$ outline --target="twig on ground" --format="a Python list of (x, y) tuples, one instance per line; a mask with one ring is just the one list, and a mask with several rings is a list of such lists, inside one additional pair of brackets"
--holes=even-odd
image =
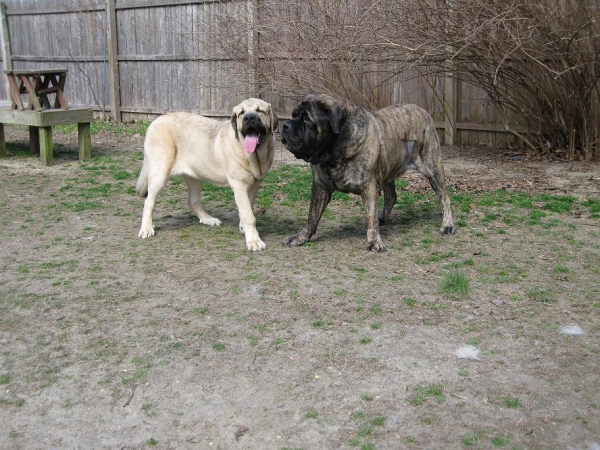
[(123, 407), (127, 407), (130, 403), (134, 396), (137, 385), (134, 383), (133, 383), (131, 396), (129, 398), (126, 403), (125, 403)]

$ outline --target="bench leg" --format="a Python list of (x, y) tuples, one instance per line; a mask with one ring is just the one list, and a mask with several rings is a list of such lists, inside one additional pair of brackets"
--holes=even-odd
[(78, 133), (79, 153), (79, 157), (80, 161), (87, 161), (91, 159), (91, 140), (90, 123), (78, 123)]
[(39, 129), (38, 127), (30, 126), (29, 128), (29, 132), (30, 154), (35, 155), (39, 155), (40, 153), (40, 140)]
[(5, 139), (4, 124), (0, 122), (0, 156), (4, 157), (8, 155), (6, 147)]
[(52, 127), (51, 126), (47, 127), (39, 127), (39, 133), (40, 137), (39, 141), (40, 147), (40, 159), (43, 165), (47, 166), (51, 166), (53, 163), (53, 156), (52, 133)]

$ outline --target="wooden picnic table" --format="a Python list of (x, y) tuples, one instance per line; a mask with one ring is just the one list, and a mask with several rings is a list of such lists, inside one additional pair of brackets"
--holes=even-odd
[[(12, 109), (25, 110), (22, 94), (27, 94), (29, 103), (28, 110), (39, 111), (52, 108), (63, 109), (67, 109), (68, 107), (63, 93), (66, 81), (67, 73), (67, 69), (45, 69), (41, 70), (14, 70), (4, 71), (10, 87), (12, 100)], [(51, 104), (48, 96), (55, 93), (55, 98), (53, 104)]]
[[(16, 124), (29, 126), (30, 142), (31, 153), (39, 153), (41, 162), (48, 166), (53, 164), (52, 126), (63, 124), (78, 124), (79, 157), (81, 161), (89, 160), (91, 156), (91, 139), (90, 126), (93, 119), (93, 112), (91, 108), (69, 108), (65, 99), (64, 90), (68, 69), (44, 69), (42, 70), (10, 70), (4, 72), (10, 87), (12, 102), (10, 107), (0, 108), (0, 156), (6, 156), (7, 152), (5, 143), (4, 124)], [(28, 106), (24, 103), (23, 94), (27, 94)], [(48, 98), (54, 93), (54, 99)]]

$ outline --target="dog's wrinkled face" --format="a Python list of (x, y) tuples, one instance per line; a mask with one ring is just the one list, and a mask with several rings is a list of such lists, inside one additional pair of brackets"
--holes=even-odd
[(281, 140), (285, 147), (297, 158), (313, 164), (318, 164), (326, 157), (328, 152), (335, 143), (347, 118), (347, 110), (344, 104), (333, 97), (322, 95), (308, 95), (293, 110), (291, 120), (284, 122), (282, 127)]
[(274, 132), (277, 127), (277, 117), (273, 112), (270, 104), (260, 99), (252, 98), (244, 101), (233, 108), (231, 119), (232, 126), (235, 132), (236, 139), (240, 141), (246, 153), (254, 153), (258, 147), (264, 143), (268, 137), (273, 136)]

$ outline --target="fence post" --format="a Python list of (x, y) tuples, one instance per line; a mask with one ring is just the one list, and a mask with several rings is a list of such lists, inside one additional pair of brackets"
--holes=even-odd
[(111, 112), (113, 119), (119, 122), (122, 120), (121, 113), (120, 82), (119, 76), (118, 59), (117, 26), (115, 4), (115, 0), (106, 0), (107, 29), (108, 51), (109, 81), (109, 90), (111, 105)]
[[(456, 82), (454, 75), (453, 65), (452, 61), (447, 59), (445, 63), (448, 71), (444, 73), (443, 100), (443, 105), (445, 121), (444, 141), (445, 145), (454, 145), (456, 142), (456, 112), (457, 108), (456, 93)], [(445, 31), (448, 36), (452, 35), (451, 31), (455, 25), (454, 15), (454, 0), (447, 0), (445, 1), (448, 12), (445, 25)], [(446, 49), (447, 53), (452, 55), (452, 45), (448, 45)]]
[(249, 77), (249, 97), (256, 97), (258, 89), (256, 84), (258, 79), (258, 57), (257, 52), (258, 48), (258, 33), (255, 22), (258, 16), (257, 12), (258, 6), (257, 4), (258, 0), (247, 0), (246, 4), (248, 21), (248, 58), (250, 70)]
[(457, 104), (456, 97), (456, 81), (452, 72), (446, 72), (444, 75), (444, 92), (443, 96), (444, 102), (444, 112), (445, 122), (444, 141), (445, 145), (454, 145), (456, 142), (456, 109)]
[[(8, 20), (6, 10), (6, 6), (4, 3), (0, 3), (0, 32), (2, 39), (2, 55), (4, 70), (13, 70), (12, 63), (11, 46), (8, 25)], [(7, 99), (10, 100), (11, 98), (11, 92), (10, 87), (8, 83), (5, 78), (5, 84)]]

